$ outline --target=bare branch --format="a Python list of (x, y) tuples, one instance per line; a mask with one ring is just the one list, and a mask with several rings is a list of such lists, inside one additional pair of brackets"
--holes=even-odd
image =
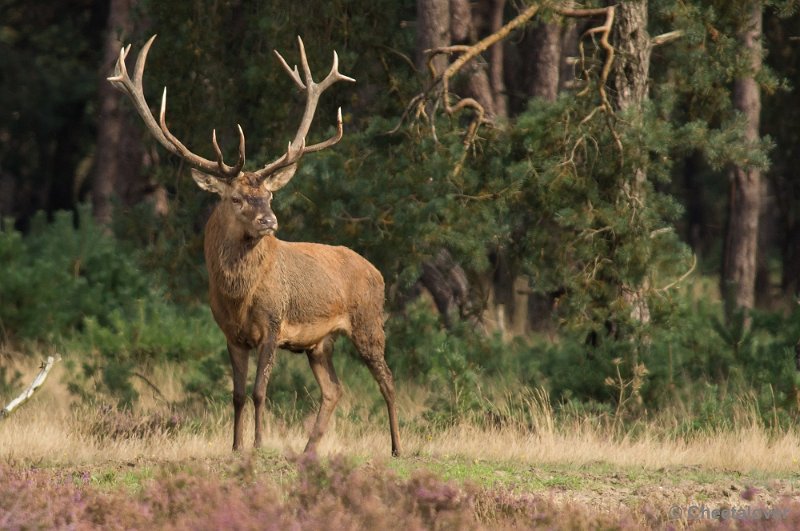
[(678, 39), (684, 36), (684, 32), (681, 30), (675, 30), (656, 36), (651, 39), (651, 46), (654, 47), (662, 45)]
[(48, 356), (47, 360), (40, 367), (40, 371), (26, 390), (13, 400), (0, 411), (0, 419), (3, 419), (10, 415), (11, 412), (29, 399), (34, 393), (44, 382), (55, 363), (61, 359), (60, 355)]
[[(506, 38), (513, 31), (525, 24), (538, 13), (540, 5), (534, 4), (529, 6), (507, 24), (474, 45), (453, 45), (426, 50), (427, 58), (427, 66), (431, 76), (431, 81), (428, 87), (410, 101), (398, 124), (390, 133), (396, 132), (404, 121), (412, 115), (417, 119), (423, 117), (429, 120), (434, 131), (435, 114), (425, 109), (430, 105), (434, 110), (439, 102), (445, 113), (450, 116), (465, 108), (471, 108), (476, 116), (468, 127), (464, 140), (465, 145), (471, 144), (481, 124), (490, 123), (482, 106), (474, 98), (465, 98), (451, 105), (450, 81), (464, 66), (491, 47)], [(615, 6), (602, 8), (585, 9), (558, 7), (553, 10), (558, 14), (565, 17), (594, 17), (605, 16), (604, 23), (600, 26), (589, 29), (582, 38), (600, 35), (598, 46), (606, 52), (602, 70), (598, 82), (598, 91), (601, 102), (592, 115), (601, 110), (610, 115), (614, 114), (605, 88), (614, 58), (614, 48), (610, 45), (609, 39), (615, 16)], [(439, 55), (451, 55), (460, 54), (442, 73), (437, 72), (433, 64), (433, 58)], [(582, 42), (579, 46), (581, 54), (581, 64), (586, 65)]]
[(684, 281), (688, 276), (692, 274), (696, 267), (697, 263), (697, 255), (693, 253), (692, 258), (692, 263), (689, 269), (685, 272), (676, 280), (660, 288), (655, 288), (654, 292), (658, 293), (662, 293), (667, 291), (672, 288)]

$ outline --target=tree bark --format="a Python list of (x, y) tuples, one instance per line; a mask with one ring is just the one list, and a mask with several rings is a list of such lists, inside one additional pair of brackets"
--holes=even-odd
[[(508, 113), (508, 100), (505, 87), (504, 76), (504, 50), (507, 43), (501, 42), (489, 49), (490, 58), (489, 61), (489, 74), (492, 93), (494, 97), (495, 114), (500, 117), (507, 117)], [(506, 1), (504, 0), (494, 0), (493, 4), (489, 29), (490, 33), (495, 33), (501, 29), (503, 25), (503, 17)]]
[[(486, 62), (477, 58), (470, 61), (463, 69), (466, 79), (456, 86), (456, 90), (461, 96), (474, 98), (483, 108), (487, 118), (492, 118), (498, 115), (497, 108), (495, 103), (496, 99)], [(450, 30), (452, 44), (457, 45), (462, 44), (469, 45), (473, 44), (479, 40), (479, 28), (483, 26), (490, 28), (493, 21), (484, 20), (480, 12), (473, 13), (468, 0), (450, 0), (450, 11), (451, 15)], [(494, 49), (503, 45), (497, 44)], [(487, 13), (489, 17), (493, 16)]]
[[(729, 317), (737, 310), (748, 310), (754, 308), (755, 298), (756, 262), (758, 247), (759, 219), (761, 200), (760, 170), (744, 167), (732, 167), (730, 173), (728, 215), (723, 262), (721, 288), (725, 303), (726, 312)], [(746, 118), (745, 138), (749, 142), (758, 142), (761, 110), (760, 90), (755, 78), (762, 65), (761, 35), (762, 27), (762, 2), (754, 2), (751, 6), (747, 22), (738, 37), (742, 46), (742, 51), (750, 58), (750, 73), (734, 81), (733, 104)]]
[[(628, 120), (639, 120), (643, 118), (641, 110), (643, 104), (648, 97), (649, 81), (649, 67), (652, 48), (650, 37), (647, 31), (648, 23), (648, 1), (621, 2), (616, 6), (616, 15), (612, 32), (612, 41), (616, 53), (609, 82), (612, 96), (612, 104), (616, 112), (624, 113), (630, 111)], [(624, 298), (630, 307), (632, 319), (641, 323), (648, 323), (650, 319), (650, 312), (645, 295), (648, 285), (621, 285)], [(647, 178), (646, 169), (639, 167), (634, 169), (630, 178), (621, 183), (625, 197), (634, 202), (641, 204), (645, 203), (644, 186)]]
[(574, 87), (576, 76), (576, 66), (574, 62), (579, 55), (578, 45), (578, 41), (582, 33), (587, 22), (583, 20), (566, 20), (561, 37), (561, 50), (559, 80), (559, 90), (564, 90)]
[[(554, 101), (558, 95), (561, 54), (561, 28), (556, 24), (537, 24), (527, 30), (517, 47), (519, 62), (515, 71), (518, 75), (510, 82), (516, 85), (516, 89), (523, 98), (517, 105), (521, 111), (529, 98), (539, 98), (549, 101)], [(524, 335), (532, 329), (530, 306), (544, 307), (543, 300), (549, 298), (545, 295), (535, 295), (542, 300), (532, 300), (529, 277), (520, 274), (518, 264), (511, 262), (508, 249), (498, 248), (494, 260), (495, 270), (493, 286), (494, 294), (493, 300), (496, 305), (503, 307), (502, 318), (497, 311), (497, 320), (506, 320), (501, 325), (502, 330), (514, 336)]]
[(561, 29), (559, 25), (551, 23), (542, 23), (536, 25), (532, 30), (532, 36), (530, 50), (530, 68), (528, 76), (528, 93), (530, 97), (543, 99), (547, 101), (555, 101), (559, 88), (561, 52), (562, 48), (561, 37)]
[(131, 34), (131, 10), (135, 7), (137, 0), (111, 0), (104, 47), (104, 53), (98, 88), (99, 118), (95, 160), (93, 171), (92, 199), (95, 218), (102, 224), (107, 225), (111, 222), (114, 196), (121, 198), (125, 204), (136, 203), (149, 188), (143, 180), (141, 171), (143, 151), (139, 135), (133, 132), (140, 129), (130, 126), (129, 113), (121, 104), (122, 98), (106, 79), (113, 68), (123, 42), (119, 38)]
[(686, 231), (685, 237), (694, 253), (699, 257), (705, 256), (711, 246), (712, 242), (708, 232), (708, 205), (705, 195), (705, 189), (701, 173), (703, 162), (702, 153), (694, 152), (685, 159), (683, 171), (686, 201), (685, 207)]
[(423, 263), (422, 272), (420, 283), (429, 291), (440, 314), (445, 324), (449, 328), (453, 323), (453, 319), (464, 318), (468, 317), (470, 307), (469, 302), (469, 282), (463, 268), (455, 261), (447, 250), (441, 249), (433, 259)]
[[(427, 75), (427, 70), (425, 50), (446, 46), (450, 44), (450, 0), (417, 0), (416, 57), (417, 68)], [(437, 72), (441, 72), (447, 67), (447, 56), (441, 55), (434, 58), (433, 64)]]
[(618, 111), (624, 112), (632, 108), (640, 108), (647, 97), (649, 85), (649, 67), (652, 48), (649, 35), (647, 31), (648, 17), (648, 2), (644, 1), (620, 2), (616, 8), (616, 14), (612, 36), (612, 41), (616, 51), (615, 59), (613, 65), (613, 73), (610, 79), (613, 97), (613, 104)]

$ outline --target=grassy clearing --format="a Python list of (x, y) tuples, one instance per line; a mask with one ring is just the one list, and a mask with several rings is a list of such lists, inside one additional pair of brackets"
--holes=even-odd
[[(561, 422), (554, 418), (552, 409), (545, 403), (530, 403), (531, 415), (535, 420), (533, 428), (511, 425), (493, 429), (464, 424), (437, 431), (422, 430), (411, 422), (420, 409), (413, 397), (425, 393), (400, 388), (400, 411), (407, 427), (402, 433), (405, 456), (409, 458), (459, 459), (464, 461), (581, 467), (631, 468), (653, 470), (669, 467), (679, 467), (739, 474), (761, 473), (783, 478), (800, 472), (800, 436), (794, 431), (772, 433), (753, 418), (740, 420), (738, 429), (703, 433), (684, 439), (673, 435), (669, 427), (678, 422), (665, 416), (645, 425), (638, 425), (632, 434), (615, 435), (609, 428), (589, 418), (574, 418)], [(87, 464), (144, 460), (166, 462), (227, 456), (230, 452), (231, 412), (228, 404), (211, 405), (197, 417), (179, 419), (171, 424), (169, 419), (176, 414), (165, 409), (158, 399), (142, 390), (142, 407), (131, 416), (152, 419), (151, 424), (139, 429), (105, 418), (103, 409), (75, 405), (63, 384), (63, 367), (56, 366), (47, 384), (32, 401), (4, 422), (0, 431), (0, 459), (59, 464)], [(389, 456), (388, 428), (381, 410), (368, 424), (351, 414), (365, 400), (347, 391), (330, 429), (320, 447), (321, 455), (345, 454), (360, 458)], [(300, 451), (305, 443), (310, 416), (300, 422), (289, 424), (275, 417), (269, 417), (265, 449), (274, 452)], [(180, 394), (171, 371), (164, 368), (158, 377), (160, 391), (170, 399)], [(252, 425), (247, 423), (246, 440), (252, 438)], [(244, 414), (249, 419), (253, 415), (249, 407)]]
[[(360, 489), (401, 489), (424, 527), (440, 526), (417, 495), (431, 491), (444, 498), (436, 512), (472, 527), (528, 525), (533, 514), (546, 513), (544, 523), (569, 526), (633, 527), (689, 524), (688, 519), (669, 520), (670, 508), (702, 504), (712, 507), (784, 507), (800, 487), (800, 438), (795, 431), (772, 433), (742, 411), (738, 429), (703, 433), (687, 438), (676, 437), (670, 427), (678, 421), (668, 416), (636, 427), (629, 434), (619, 433), (589, 417), (556, 418), (546, 399), (530, 402), (533, 426), (510, 425), (491, 429), (466, 423), (441, 430), (424, 430), (414, 420), (422, 409), (419, 400), (425, 389), (400, 389), (404, 457), (391, 460), (388, 432), (383, 414), (373, 415), (367, 424), (352, 412), (369, 400), (360, 389), (347, 391), (331, 429), (320, 448), (321, 463), (313, 481), (331, 482), (330, 473), (356, 483)], [(115, 497), (123, 491), (141, 501), (177, 477), (197, 477), (203, 492), (216, 486), (225, 491), (255, 482), (274, 493), (289, 521), (307, 497), (297, 483), (308, 480), (298, 453), (305, 443), (308, 419), (292, 422), (270, 416), (264, 449), (233, 455), (230, 450), (231, 414), (227, 404), (209, 406), (203, 413), (173, 421), (176, 413), (143, 386), (141, 407), (127, 415), (75, 404), (64, 386), (64, 368), (57, 367), (40, 393), (0, 425), (0, 464), (8, 473), (21, 474), (37, 471), (51, 477), (67, 477), (85, 493)], [(173, 370), (165, 367), (153, 376), (167, 401), (178, 401), (181, 393)], [(339, 508), (346, 489), (328, 501)], [(342, 458), (348, 463), (344, 471), (336, 468)], [(168, 519), (154, 522), (182, 526)], [(433, 483), (419, 488), (420, 478)], [(248, 426), (247, 440), (252, 437), (252, 426)], [(23, 381), (36, 371), (30, 368)], [(364, 486), (378, 480), (379, 486)]]

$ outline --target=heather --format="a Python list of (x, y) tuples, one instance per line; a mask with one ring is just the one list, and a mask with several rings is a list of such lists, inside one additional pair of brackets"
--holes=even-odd
[[(401, 471), (383, 462), (358, 463), (340, 454), (326, 459), (311, 455), (283, 457), (263, 453), (216, 461), (174, 463), (161, 466), (157, 472), (127, 483), (115, 481), (126, 474), (125, 468), (92, 469), (67, 467), (59, 469), (16, 464), (1, 464), (0, 507), (0, 529), (139, 529), (157, 526), (164, 529), (496, 529), (527, 528), (568, 529), (637, 529), (643, 527), (683, 527), (688, 521), (671, 515), (669, 502), (651, 497), (593, 503), (591, 499), (569, 500), (550, 492), (530, 492), (514, 484), (482, 486), (469, 482), (442, 479), (424, 468)], [(735, 492), (728, 507), (748, 507), (785, 515), (771, 520), (712, 521), (707, 519), (692, 522), (695, 528), (790, 529), (799, 524), (797, 506), (786, 495), (764, 502), (757, 489), (748, 487)], [(700, 502), (714, 506), (712, 500)]]
[[(134, 492), (125, 488), (102, 488), (87, 473), (36, 469), (20, 469), (7, 465), (0, 467), (4, 480), (0, 492), (0, 527), (5, 529), (58, 528), (87, 529), (135, 529), (156, 526), (167, 529), (477, 529), (556, 523), (554, 507), (541, 497), (518, 496), (506, 491), (491, 492), (443, 481), (428, 473), (419, 473), (403, 481), (382, 466), (358, 467), (337, 456), (325, 464), (312, 455), (291, 458), (287, 465), (292, 478), (280, 485), (267, 475), (255, 475), (251, 463), (244, 461), (228, 477), (218, 478), (207, 473), (183, 470), (146, 481)], [(584, 515), (572, 515), (576, 525), (580, 523), (618, 525), (612, 518), (588, 518)]]

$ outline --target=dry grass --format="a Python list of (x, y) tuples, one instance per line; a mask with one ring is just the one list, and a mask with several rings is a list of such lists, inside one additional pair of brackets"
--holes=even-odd
[[(760, 423), (741, 421), (739, 429), (693, 436), (690, 440), (668, 436), (663, 427), (669, 420), (652, 423), (637, 430), (635, 437), (616, 437), (595, 423), (578, 421), (558, 426), (546, 401), (530, 402), (534, 430), (511, 427), (486, 429), (464, 424), (438, 433), (401, 428), (405, 455), (515, 462), (520, 464), (577, 466), (606, 463), (612, 466), (650, 469), (693, 466), (728, 472), (754, 472), (790, 474), (800, 472), (800, 437), (793, 431), (771, 435)], [(39, 394), (0, 424), (0, 461), (23, 461), (73, 465), (98, 463), (133, 462), (139, 460), (172, 461), (230, 456), (231, 421), (230, 408), (222, 405), (193, 420), (192, 428), (156, 429), (116, 437), (103, 436), (103, 411), (73, 406), (64, 384), (64, 368), (57, 367)], [(348, 421), (348, 410), (357, 400), (352, 395), (346, 394), (336, 419), (320, 447), (321, 454), (346, 454), (365, 457), (388, 456), (390, 451), (388, 427), (380, 415), (380, 422), (365, 426)], [(269, 418), (265, 448), (282, 453), (302, 450), (306, 439), (305, 426), (287, 426), (273, 418)], [(173, 371), (165, 370), (155, 376), (163, 393), (172, 401), (181, 394)], [(411, 419), (421, 409), (414, 393), (404, 389), (400, 398), (400, 418)], [(143, 415), (159, 411), (160, 403), (142, 387)], [(248, 422), (246, 440), (252, 439), (252, 425)], [(24, 382), (36, 371), (32, 368), (24, 376)]]

